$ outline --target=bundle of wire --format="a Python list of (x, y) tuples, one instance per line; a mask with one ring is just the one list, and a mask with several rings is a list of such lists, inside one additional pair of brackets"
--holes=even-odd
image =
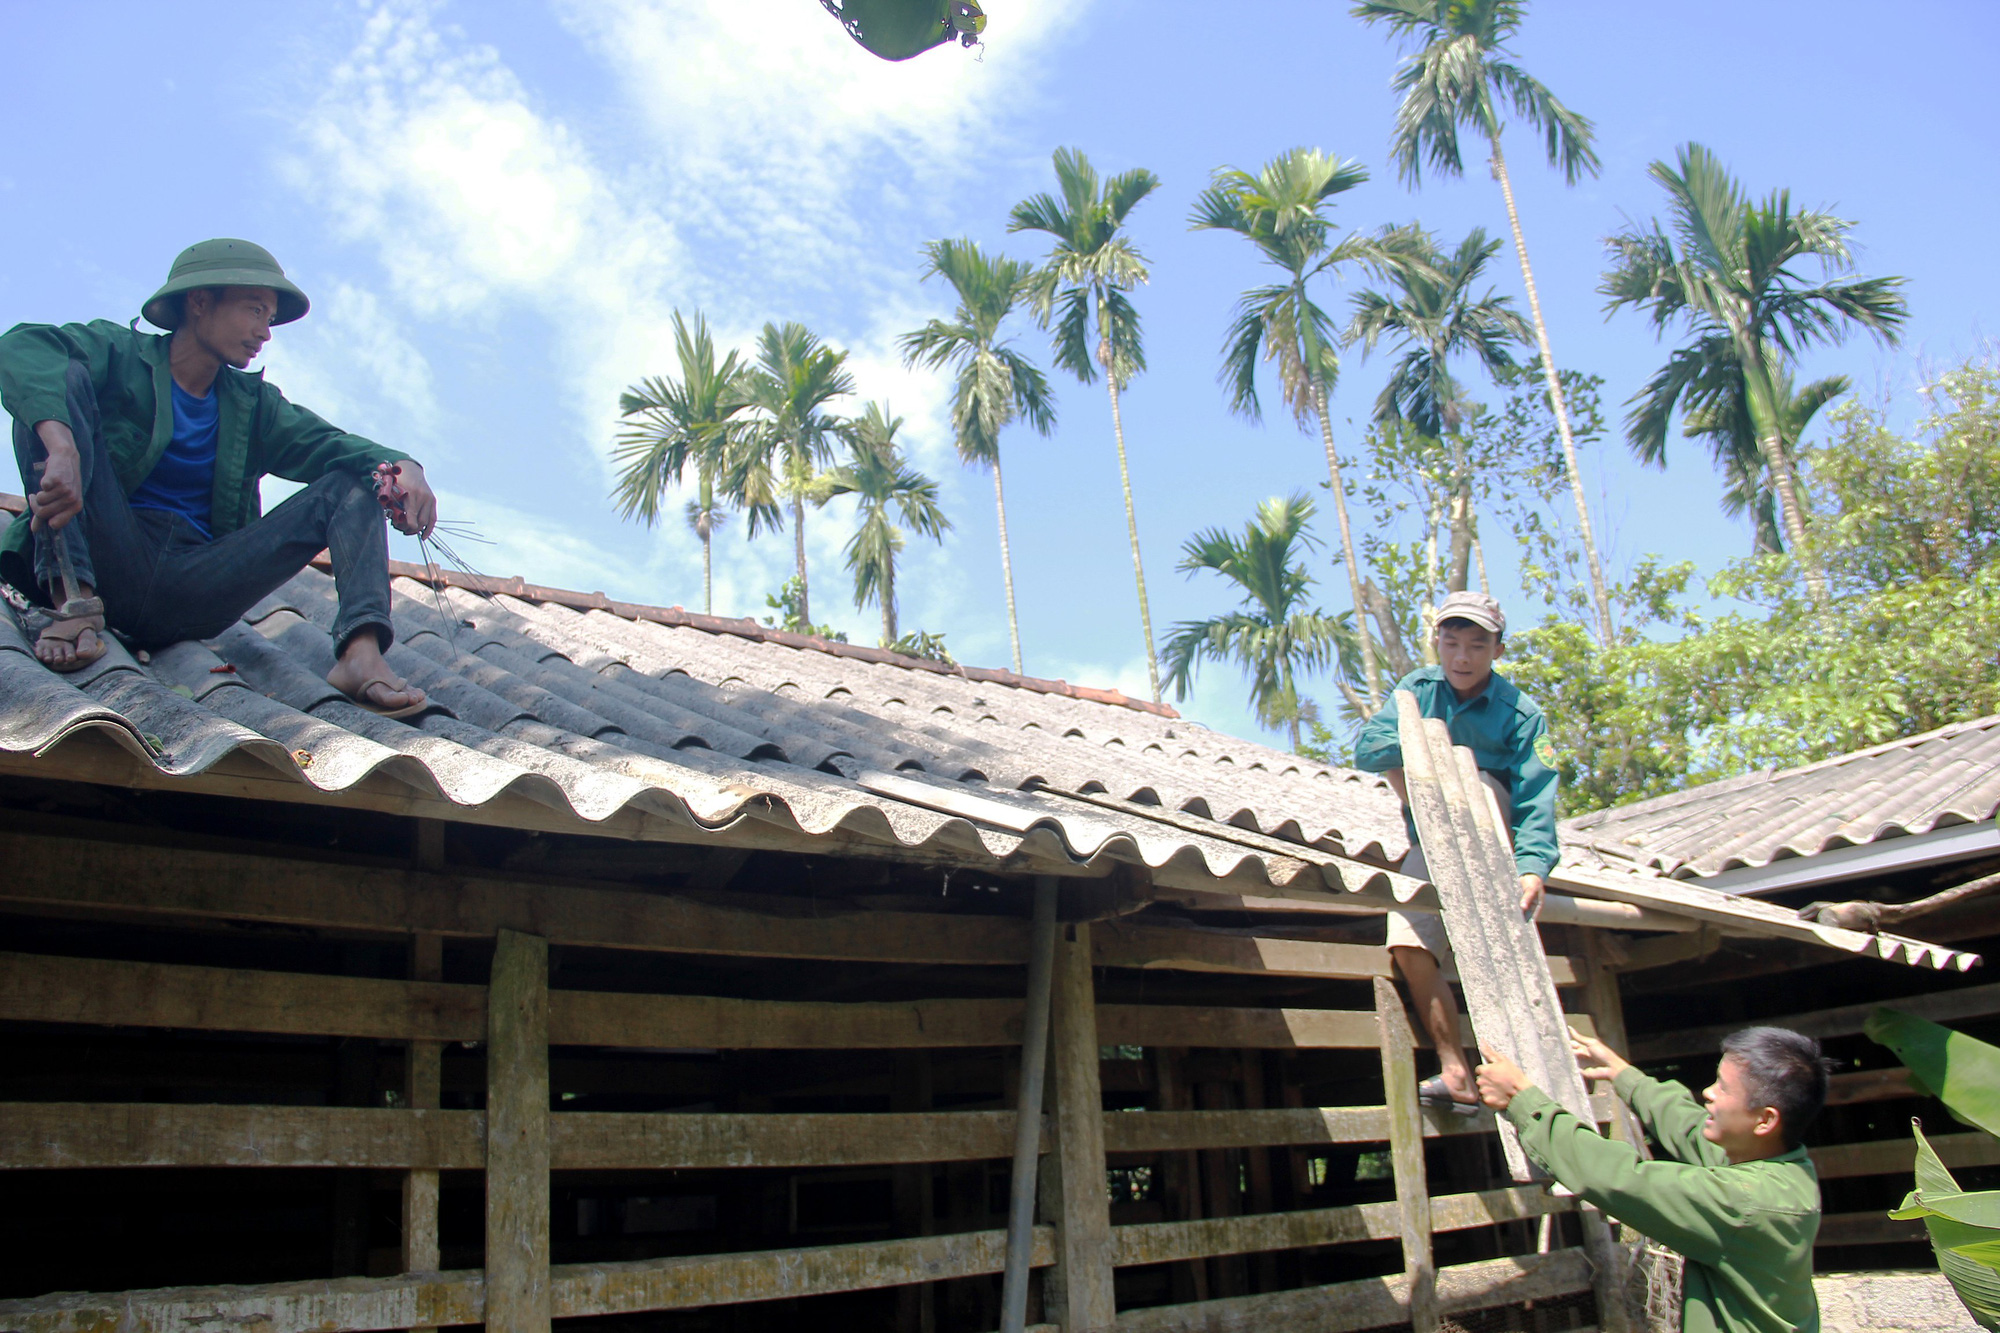
[[(484, 586), (487, 577), (455, 550), (451, 541), (471, 542), (492, 545), (492, 541), (482, 535), (469, 522), (450, 522), (440, 520), (433, 523), (429, 531), (415, 534), (440, 616), (444, 620), (452, 647), (457, 650), (455, 633), (459, 620), (449, 606), (445, 594), (446, 580), (437, 558), (442, 556), (444, 564), (473, 580), (476, 586)], [(400, 468), (390, 463), (377, 464), (374, 477), (378, 501), (392, 518), (405, 518), (407, 493), (399, 482)]]

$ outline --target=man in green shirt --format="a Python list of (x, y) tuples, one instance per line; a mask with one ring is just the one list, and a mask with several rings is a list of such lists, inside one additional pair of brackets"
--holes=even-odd
[[(190, 247), (176, 259), (165, 285), (144, 304), (143, 317), (169, 333), (157, 337), (109, 320), (59, 326), (20, 324), (0, 337), (0, 402), (13, 419), (13, 442), (28, 506), (0, 539), (0, 577), (53, 608), (34, 645), (37, 658), (54, 671), (78, 671), (106, 652), (105, 630), (114, 627), (140, 648), (214, 637), (323, 550), (330, 552), (338, 598), (328, 682), (366, 709), (397, 718), (422, 709), (425, 695), (392, 672), (382, 657), (392, 640), (384, 516), (372, 480), (378, 465), (394, 465), (406, 496), (391, 520), (406, 534), (429, 533), (437, 505), (419, 464), (371, 441), (336, 429), (246, 370), (278, 325), (303, 317), (310, 303), (267, 251), (246, 241), (219, 238)], [(267, 473), (306, 485), (267, 515), (260, 514), (259, 481)], [(58, 591), (65, 557), (77, 585)]]
[(1685, 1256), (1683, 1329), (1690, 1333), (1818, 1333), (1819, 1313), (1812, 1285), (1813, 1247), (1821, 1219), (1817, 1174), (1800, 1140), (1826, 1101), (1828, 1067), (1815, 1040), (1787, 1029), (1751, 1026), (1725, 1038), (1715, 1079), (1698, 1104), (1684, 1085), (1648, 1078), (1599, 1040), (1570, 1033), (1586, 1079), (1609, 1079), (1668, 1160), (1647, 1160), (1630, 1144), (1608, 1140), (1534, 1085), (1509, 1056), (1489, 1050), (1476, 1075), (1483, 1103), (1509, 1117), (1527, 1154), (1562, 1184), (1608, 1215)]

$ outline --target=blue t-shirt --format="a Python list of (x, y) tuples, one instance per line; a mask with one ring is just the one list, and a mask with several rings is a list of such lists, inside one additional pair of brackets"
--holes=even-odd
[(173, 437), (154, 468), (129, 499), (134, 509), (155, 509), (183, 516), (205, 538), (211, 537), (212, 503), (219, 423), (219, 399), (213, 384), (205, 397), (198, 398), (186, 392), (177, 382), (171, 382)]

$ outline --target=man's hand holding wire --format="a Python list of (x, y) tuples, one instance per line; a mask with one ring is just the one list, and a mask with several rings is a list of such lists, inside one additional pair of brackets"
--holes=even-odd
[(421, 465), (405, 458), (395, 465), (401, 470), (395, 479), (404, 493), (401, 505), (389, 510), (390, 520), (398, 531), (408, 535), (429, 538), (437, 521), (437, 502), (435, 494), (429, 486)]

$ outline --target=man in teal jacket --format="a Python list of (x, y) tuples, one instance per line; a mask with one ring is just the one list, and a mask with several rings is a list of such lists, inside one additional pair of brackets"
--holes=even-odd
[(1514, 1123), (1525, 1152), (1565, 1186), (1613, 1218), (1685, 1256), (1683, 1329), (1690, 1333), (1815, 1333), (1821, 1326), (1811, 1279), (1821, 1204), (1816, 1172), (1800, 1140), (1825, 1102), (1828, 1072), (1817, 1041), (1787, 1029), (1753, 1026), (1725, 1038), (1715, 1079), (1698, 1104), (1684, 1085), (1648, 1078), (1600, 1041), (1572, 1032), (1570, 1038), (1588, 1079), (1609, 1079), (1669, 1160), (1645, 1160), (1634, 1145), (1608, 1140), (1535, 1087), (1509, 1056), (1490, 1050), (1476, 1074), (1482, 1100)]
[[(1412, 692), (1422, 716), (1444, 720), (1454, 745), (1468, 747), (1512, 839), (1523, 912), (1532, 917), (1539, 911), (1546, 877), (1557, 861), (1554, 754), (1540, 708), (1492, 668), (1505, 652), (1505, 616), (1496, 600), (1483, 593), (1462, 591), (1450, 593), (1438, 607), (1433, 641), (1439, 664), (1411, 672), (1395, 688)], [(1424, 1105), (1469, 1116), (1478, 1112), (1471, 1065), (1466, 1059), (1456, 1003), (1445, 975), (1453, 957), (1440, 918), (1434, 913), (1393, 911), (1388, 914), (1387, 945), (1440, 1060), (1441, 1074), (1420, 1084), (1419, 1095)], [(1355, 767), (1384, 774), (1407, 804), (1399, 735), (1399, 711), (1393, 695), (1387, 705), (1363, 725), (1355, 746)], [(1401, 869), (1416, 878), (1428, 878), (1427, 863), (1406, 810), (1406, 826), (1413, 846)]]
[[(184, 250), (142, 313), (165, 337), (108, 321), (57, 326), (22, 324), (0, 336), (0, 402), (13, 419), (13, 441), (29, 508), (0, 538), (0, 577), (56, 610), (36, 641), (37, 658), (56, 671), (76, 671), (104, 654), (107, 624), (143, 647), (216, 635), (323, 550), (330, 552), (339, 600), (329, 682), (370, 711), (401, 717), (424, 707), (424, 695), (391, 672), (382, 655), (392, 641), (384, 518), (371, 477), (380, 463), (396, 465), (407, 496), (393, 520), (404, 533), (427, 533), (435, 520), (435, 500), (418, 463), (330, 425), (246, 370), (271, 336), (271, 327), (303, 317), (310, 304), (267, 251), (246, 241), (217, 239)], [(259, 481), (266, 473), (307, 484), (268, 515), (260, 515)], [(65, 595), (101, 600), (102, 614), (61, 614)], [(57, 593), (65, 553), (79, 586)]]

